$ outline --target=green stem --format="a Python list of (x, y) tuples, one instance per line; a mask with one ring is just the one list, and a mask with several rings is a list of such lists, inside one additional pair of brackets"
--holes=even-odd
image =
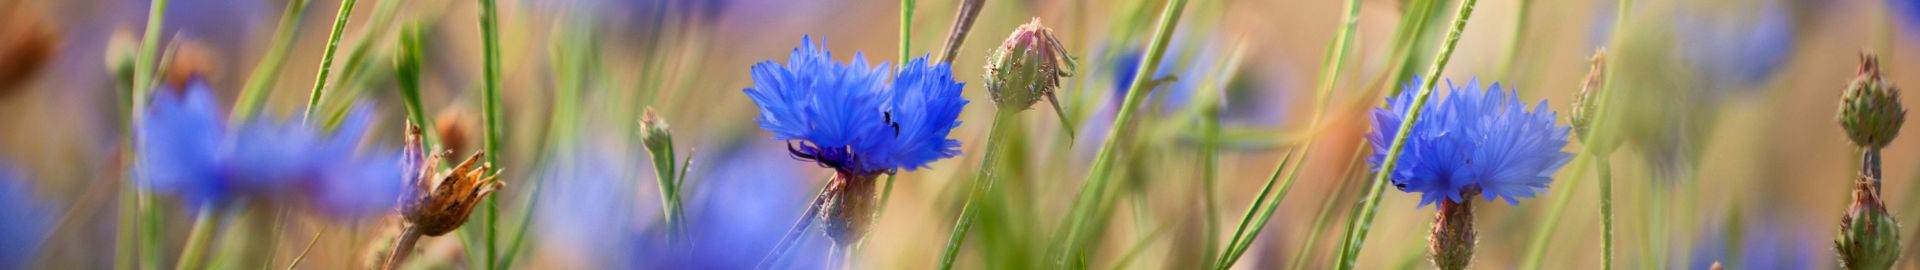
[(1329, 197), (1322, 203), (1310, 228), (1302, 246), (1295, 252), (1294, 261), (1290, 263), (1287, 269), (1292, 270), (1302, 269), (1310, 259), (1309, 253), (1316, 250), (1315, 248), (1326, 225), (1333, 215), (1333, 211), (1336, 207), (1343, 191), (1347, 190), (1350, 185), (1359, 181), (1344, 181), (1344, 179), (1353, 179), (1362, 172), (1361, 166), (1364, 156), (1362, 151), (1352, 151), (1346, 171), (1347, 173), (1342, 175), (1340, 183), (1329, 191)]
[[(484, 122), (486, 127), (483, 136), (483, 141), (487, 162), (499, 166), (498, 159), (502, 156), (500, 142), (502, 133), (500, 105), (501, 99), (499, 92), (501, 85), (500, 51), (497, 4), (495, 0), (479, 0), (481, 11), (479, 20), (483, 42), (485, 86), (482, 93), (482, 106)], [(497, 265), (497, 227), (499, 211), (497, 196), (485, 199), (484, 231), (485, 253), (485, 269), (501, 269), (502, 265)], [(490, 175), (495, 172), (486, 172)]]
[[(1561, 215), (1571, 202), (1573, 197), (1572, 193), (1576, 189), (1562, 188), (1553, 190), (1552, 195), (1553, 199), (1545, 215), (1539, 220), (1543, 223), (1532, 233), (1524, 257), (1520, 265), (1522, 269), (1538, 269), (1553, 234), (1557, 230)], [(1572, 178), (1561, 182), (1560, 186), (1579, 186), (1585, 171), (1585, 167), (1578, 167), (1570, 170), (1576, 172)], [(1592, 157), (1583, 155), (1575, 158), (1571, 163), (1577, 166), (1585, 166), (1584, 160)]]
[[(1220, 99), (1216, 99), (1204, 109), (1205, 117), (1202, 123), (1204, 136), (1203, 142), (1201, 147), (1200, 166), (1202, 177), (1201, 204), (1203, 208), (1202, 232), (1203, 242), (1202, 253), (1209, 258), (1217, 257), (1219, 253), (1219, 230), (1220, 216), (1218, 202), (1218, 153), (1221, 142), (1220, 112)], [(1213, 268), (1216, 264), (1212, 261), (1203, 261), (1203, 268)]]
[(1072, 262), (1079, 252), (1077, 242), (1085, 231), (1091, 210), (1083, 209), (1103, 197), (1112, 174), (1117, 149), (1122, 136), (1136, 109), (1148, 90), (1144, 88), (1152, 78), (1164, 56), (1187, 0), (1173, 0), (1168, 2), (1160, 17), (1159, 22), (1151, 39), (1146, 57), (1138, 66), (1137, 72), (1133, 74), (1131, 87), (1112, 123), (1112, 129), (1097, 154), (1087, 180), (1083, 182), (1075, 203), (1070, 212), (1070, 225), (1065, 235), (1068, 240), (1062, 254), (1060, 263)]
[(308, 101), (303, 113), (303, 121), (310, 121), (313, 112), (319, 104), (324, 95), (323, 90), (326, 86), (338, 45), (352, 10), (357, 0), (344, 0), (339, 8), (322, 54), (321, 64), (313, 87), (310, 92)]
[[(169, 0), (152, 0), (150, 7), (147, 24), (144, 31), (135, 60), (134, 77), (129, 89), (130, 106), (126, 150), (127, 156), (126, 171), (129, 180), (137, 186), (144, 181), (137, 175), (138, 153), (138, 141), (134, 136), (143, 124), (150, 90), (157, 67), (156, 63), (160, 30), (163, 23)], [(133, 195), (139, 219), (135, 235), (139, 242), (140, 268), (151, 269), (159, 264), (160, 239), (158, 233), (163, 218), (155, 212), (151, 194), (136, 187)]]
[(912, 25), (911, 25), (917, 0), (900, 0), (900, 28), (899, 55), (897, 59), (900, 65), (906, 65), (910, 57), (910, 52)]
[(292, 46), (298, 36), (299, 22), (303, 17), (304, 11), (312, 1), (308, 0), (295, 0), (289, 3), (279, 22), (279, 27), (274, 36), (268, 50), (253, 70), (248, 79), (234, 107), (229, 119), (229, 123), (241, 123), (258, 112), (269, 95), (271, 86), (275, 83), (285, 62), (289, 57)]
[(1005, 141), (1010, 138), (1011, 125), (1016, 124), (1018, 120), (1018, 110), (1010, 109), (998, 109), (989, 133), (986, 144), (986, 153), (981, 162), (979, 173), (975, 175), (974, 184), (962, 208), (961, 215), (956, 222), (949, 236), (939, 264), (939, 269), (945, 270), (952, 268), (959, 251), (981, 207), (981, 201), (993, 187), (999, 175), (999, 161), (1005, 153)]
[[(1217, 258), (1216, 269), (1228, 269), (1240, 258), (1244, 251), (1257, 236), (1270, 218), (1279, 201), (1285, 197), (1294, 181), (1293, 175), (1297, 175), (1299, 166), (1293, 163), (1299, 155), (1294, 155), (1294, 150), (1286, 154), (1275, 169), (1245, 213), (1228, 245), (1226, 252)], [(1289, 175), (1288, 180), (1281, 184), (1278, 193), (1270, 196), (1273, 192), (1275, 184), (1283, 175)], [(1292, 173), (1288, 172), (1287, 168), (1295, 168)]]
[[(1379, 172), (1391, 172), (1396, 163), (1414, 124), (1418, 119), (1427, 100), (1433, 92), (1442, 72), (1450, 60), (1453, 52), (1478, 0), (1465, 0), (1459, 7), (1452, 27), (1441, 46), (1435, 61), (1427, 72), (1427, 77), (1408, 109), (1385, 155), (1386, 159), (1380, 165)], [(1391, 173), (1377, 173), (1372, 187), (1368, 192), (1358, 224), (1350, 224), (1345, 242), (1338, 260), (1338, 269), (1347, 270), (1353, 268), (1377, 210), (1378, 205)]]
[(1598, 172), (1603, 234), (1603, 250), (1602, 263), (1603, 269), (1612, 269), (1614, 258), (1613, 252), (1614, 248), (1614, 240), (1613, 205), (1611, 166), (1609, 159), (1605, 157), (1597, 157), (1595, 160)]
[(175, 269), (191, 269), (199, 267), (202, 255), (208, 246), (211, 232), (216, 225), (213, 219), (215, 208), (210, 205), (202, 205), (198, 210), (196, 215), (185, 245), (182, 249), (176, 264)]

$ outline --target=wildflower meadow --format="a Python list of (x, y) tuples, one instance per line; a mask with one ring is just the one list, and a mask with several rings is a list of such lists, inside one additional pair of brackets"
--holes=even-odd
[(1890, 0), (206, 0), (0, 0), (0, 269), (1816, 269), (1920, 269), (1920, 154), (1920, 144), (1901, 137), (1907, 113), (1901, 87), (1920, 83), (1920, 0)]

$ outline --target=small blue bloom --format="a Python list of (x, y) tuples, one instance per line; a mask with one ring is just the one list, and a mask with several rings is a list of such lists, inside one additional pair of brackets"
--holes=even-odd
[(1709, 8), (1699, 7), (1682, 9), (1674, 17), (1676, 29), (1676, 41), (1683, 59), (1696, 71), (1698, 78), (1715, 91), (1723, 94), (1733, 92), (1754, 92), (1785, 66), (1794, 48), (1795, 29), (1793, 15), (1787, 4), (1777, 0), (1761, 0), (1752, 5), (1730, 8)]
[(0, 217), (5, 217), (0, 222), (0, 269), (25, 269), (33, 262), (41, 245), (47, 238), (54, 224), (53, 213), (34, 196), (37, 192), (19, 175), (4, 165), (0, 165)]
[[(1448, 95), (1429, 101), (1407, 137), (1395, 167), (1389, 172), (1393, 185), (1403, 191), (1421, 193), (1421, 206), (1444, 199), (1462, 203), (1467, 191), (1478, 188), (1485, 199), (1503, 198), (1511, 204), (1548, 188), (1552, 174), (1572, 156), (1560, 150), (1567, 144), (1569, 127), (1556, 124), (1556, 114), (1546, 108), (1544, 99), (1530, 111), (1510, 92), (1502, 90), (1497, 83), (1482, 89), (1476, 81), (1470, 81), (1464, 88), (1447, 81)], [(1368, 161), (1377, 173), (1405, 115), (1421, 85), (1409, 82), (1398, 97), (1389, 98), (1387, 108), (1379, 108), (1373, 111), (1374, 131), (1367, 135), (1374, 151)]]
[(923, 57), (911, 61), (897, 73), (890, 73), (885, 63), (872, 67), (857, 52), (852, 61), (844, 64), (832, 60), (830, 54), (809, 38), (803, 38), (803, 44), (794, 50), (785, 66), (768, 60), (752, 67), (754, 86), (743, 90), (761, 109), (758, 120), (762, 128), (774, 134), (775, 139), (793, 142), (789, 147), (793, 155), (843, 172), (865, 174), (922, 168), (934, 161), (958, 155), (958, 141), (947, 139), (951, 129), (958, 126), (957, 117), (967, 101), (959, 95), (963, 85), (953, 79), (949, 64), (931, 64)]
[[(806, 187), (810, 177), (781, 155), (758, 150), (760, 144), (748, 144), (721, 153), (701, 171), (694, 172), (695, 183), (686, 205), (688, 218), (685, 246), (675, 246), (661, 238), (666, 234), (655, 233), (634, 241), (638, 269), (750, 269), (771, 253), (788, 228), (807, 208), (814, 189)], [(819, 269), (827, 266), (822, 258), (831, 249), (829, 241), (814, 240), (797, 243), (781, 260), (785, 269)]]
[(266, 118), (252, 120), (233, 130), (226, 126), (209, 88), (204, 82), (195, 81), (183, 92), (163, 89), (155, 93), (144, 124), (137, 130), (140, 150), (137, 169), (149, 189), (180, 197), (196, 205), (228, 203), (242, 199), (275, 199), (295, 195), (308, 205), (330, 214), (353, 216), (383, 213), (395, 204), (403, 187), (400, 153), (387, 149), (360, 149), (359, 145), (372, 121), (371, 113), (358, 105), (333, 132), (320, 131), (303, 123), (278, 123)]

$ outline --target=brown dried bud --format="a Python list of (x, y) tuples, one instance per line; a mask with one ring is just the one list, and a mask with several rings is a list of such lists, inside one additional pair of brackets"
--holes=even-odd
[(1471, 262), (1477, 238), (1473, 223), (1473, 211), (1472, 207), (1473, 197), (1479, 193), (1477, 189), (1469, 188), (1465, 193), (1460, 202), (1455, 202), (1449, 199), (1442, 199), (1439, 204), (1432, 230), (1429, 237), (1430, 259), (1439, 269), (1448, 270), (1465, 269)]
[(404, 196), (401, 209), (406, 221), (423, 235), (430, 236), (444, 235), (464, 224), (474, 208), (489, 195), (504, 185), (495, 179), (491, 165), (478, 162), (485, 152), (477, 152), (450, 170), (438, 171), (439, 160), (451, 151), (444, 151), (429, 155), (424, 154), (424, 147), (420, 141), (421, 132), (419, 126), (410, 124), (408, 130), (406, 155), (408, 160), (416, 171), (410, 174), (414, 192)]
[(472, 151), (472, 136), (468, 136), (474, 131), (475, 121), (466, 111), (457, 106), (450, 106), (443, 109), (437, 114), (434, 125), (435, 132), (438, 143), (443, 149), (458, 152)]
[(821, 217), (826, 233), (838, 246), (849, 247), (861, 240), (869, 229), (875, 213), (877, 175), (859, 175), (841, 172), (836, 174), (825, 191), (829, 195), (821, 208)]
[(177, 39), (169, 60), (165, 67), (161, 78), (167, 87), (176, 91), (184, 91), (190, 81), (197, 80), (213, 80), (209, 76), (220, 73), (218, 59), (220, 59), (218, 52), (199, 42), (182, 39)]

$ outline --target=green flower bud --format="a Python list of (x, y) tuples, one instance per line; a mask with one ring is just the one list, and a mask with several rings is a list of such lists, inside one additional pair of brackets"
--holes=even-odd
[(1001, 109), (1018, 110), (1027, 110), (1043, 96), (1057, 108), (1058, 102), (1055, 93), (1059, 86), (1061, 77), (1071, 76), (1070, 72), (1062, 68), (1062, 64), (1073, 65), (1072, 61), (1066, 54), (1065, 48), (1051, 30), (1045, 27), (1036, 18), (1019, 27), (991, 55), (987, 65), (986, 84), (993, 100)]
[(1841, 125), (1855, 144), (1864, 148), (1875, 149), (1884, 148), (1896, 137), (1904, 121), (1905, 110), (1900, 103), (1899, 90), (1891, 83), (1882, 78), (1877, 61), (1873, 56), (1863, 54), (1858, 74), (1845, 90), (1837, 117)]
[(1862, 176), (1854, 183), (1853, 200), (1842, 220), (1835, 242), (1836, 249), (1841, 263), (1846, 269), (1890, 269), (1900, 256), (1899, 225), (1887, 211), (1872, 178)]

